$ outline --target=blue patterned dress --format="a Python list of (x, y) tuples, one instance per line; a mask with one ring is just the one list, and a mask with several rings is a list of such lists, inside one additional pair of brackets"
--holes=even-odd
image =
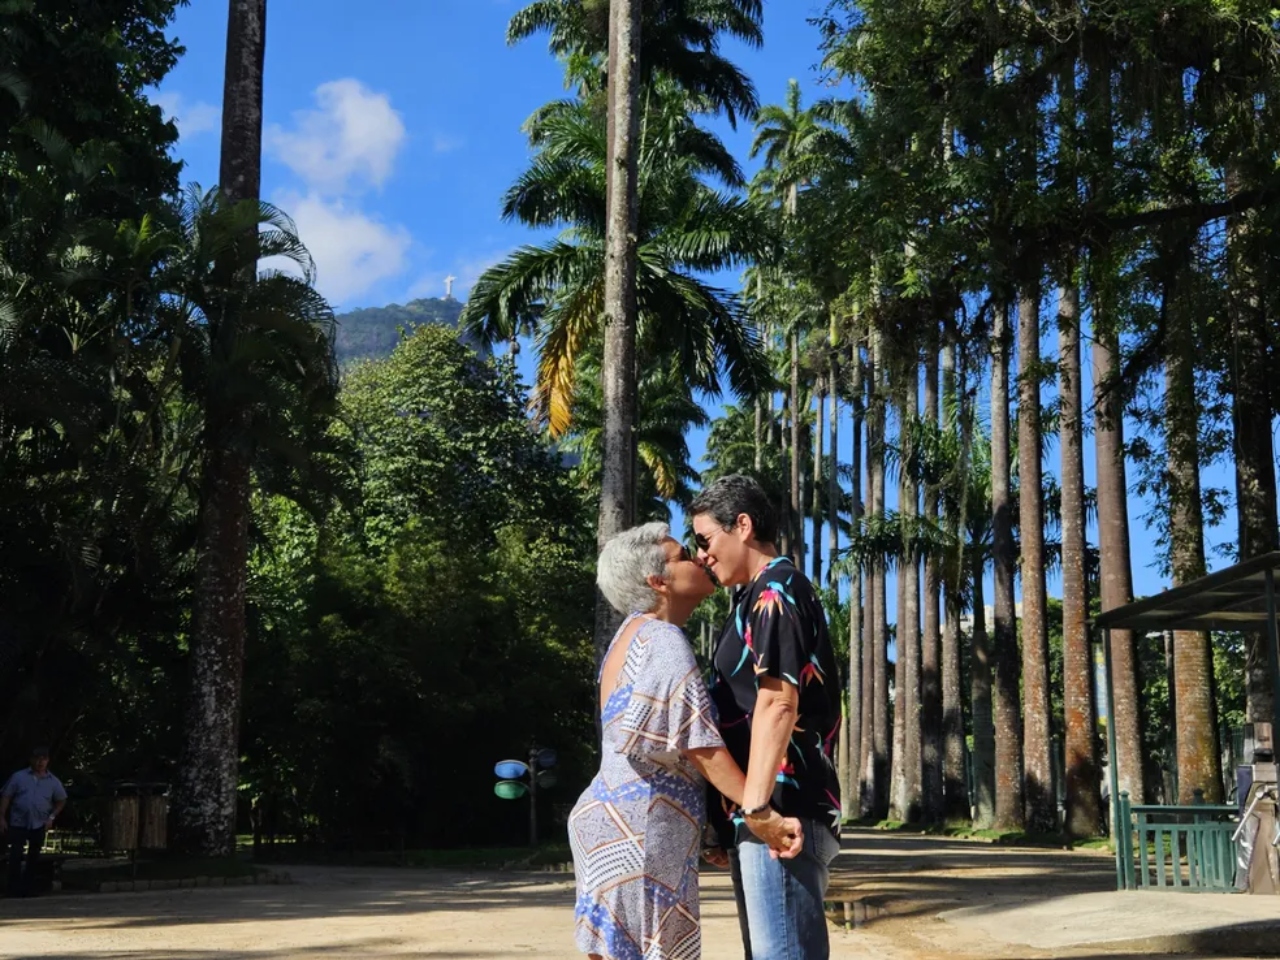
[[(713, 708), (689, 644), (679, 627), (654, 619), (642, 624), (631, 643), (615, 689), (604, 706), (601, 769), (572, 811), (568, 825), (577, 881), (576, 938), (578, 949), (614, 960), (698, 960), (700, 954), (698, 871), (705, 812), (705, 781), (679, 751), (722, 746)], [(615, 645), (634, 615), (613, 639)]]

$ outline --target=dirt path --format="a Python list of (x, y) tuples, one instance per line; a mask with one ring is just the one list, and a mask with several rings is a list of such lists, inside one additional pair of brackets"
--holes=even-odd
[[(291, 868), (295, 885), (162, 891), (142, 894), (65, 895), (30, 901), (0, 901), (0, 956), (18, 958), (75, 958), (79, 960), (292, 960), (306, 958), (353, 960), (379, 957), (490, 958), (513, 956), (562, 960), (576, 956), (572, 937), (573, 881), (560, 875), (467, 874), (430, 871)], [(704, 960), (740, 960), (742, 953), (730, 887), (724, 874), (704, 881)], [(889, 952), (863, 953), (868, 936), (837, 934), (837, 940), (855, 939), (859, 942), (838, 945), (837, 957), (908, 956)]]
[[(0, 901), (0, 957), (78, 960), (354, 960), (407, 957), (475, 960), (510, 956), (562, 960), (576, 956), (572, 935), (573, 883), (570, 875), (290, 867), (295, 885), (170, 890), (135, 894), (64, 895), (25, 901)], [(1156, 956), (1275, 956), (1280, 942), (1280, 905), (1275, 898), (1180, 894), (1114, 893), (1114, 868), (1109, 858), (1049, 850), (1016, 850), (955, 841), (851, 831), (833, 868), (832, 897), (835, 915), (870, 916), (870, 924), (849, 930), (833, 928), (832, 960), (1024, 960)], [(704, 960), (738, 960), (743, 956), (728, 875), (714, 871), (703, 876)]]

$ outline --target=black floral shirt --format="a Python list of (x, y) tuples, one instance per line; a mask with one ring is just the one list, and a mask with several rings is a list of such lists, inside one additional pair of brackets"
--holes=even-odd
[[(827, 825), (838, 837), (841, 817), (841, 801), (834, 751), (842, 717), (838, 673), (823, 608), (810, 581), (784, 556), (765, 565), (751, 583), (737, 590), (730, 616), (719, 638), (713, 657), (710, 686), (726, 746), (745, 773), (750, 752), (752, 714), (756, 703), (761, 675), (791, 683), (799, 692), (798, 718), (784, 761), (777, 772), (772, 804), (784, 815), (811, 819)], [(717, 793), (708, 808), (724, 842), (731, 840), (738, 808)]]

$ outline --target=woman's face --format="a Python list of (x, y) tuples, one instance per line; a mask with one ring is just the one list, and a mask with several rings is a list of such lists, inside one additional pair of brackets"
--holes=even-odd
[(665, 581), (675, 599), (688, 602), (695, 606), (714, 592), (715, 584), (703, 565), (691, 556), (687, 548), (673, 538), (668, 538), (662, 543), (666, 558)]

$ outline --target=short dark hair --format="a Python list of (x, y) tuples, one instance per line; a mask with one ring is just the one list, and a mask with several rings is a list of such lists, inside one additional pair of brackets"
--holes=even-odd
[(746, 475), (736, 474), (720, 478), (707, 487), (693, 499), (689, 511), (690, 516), (707, 515), (723, 528), (731, 529), (739, 516), (746, 513), (752, 520), (755, 539), (760, 543), (775, 544), (778, 531), (777, 513), (767, 494), (756, 480)]
[(50, 756), (50, 752), (48, 748), (44, 746), (36, 746), (31, 749), (30, 754), (31, 758), (37, 758), (42, 757), (47, 758)]

